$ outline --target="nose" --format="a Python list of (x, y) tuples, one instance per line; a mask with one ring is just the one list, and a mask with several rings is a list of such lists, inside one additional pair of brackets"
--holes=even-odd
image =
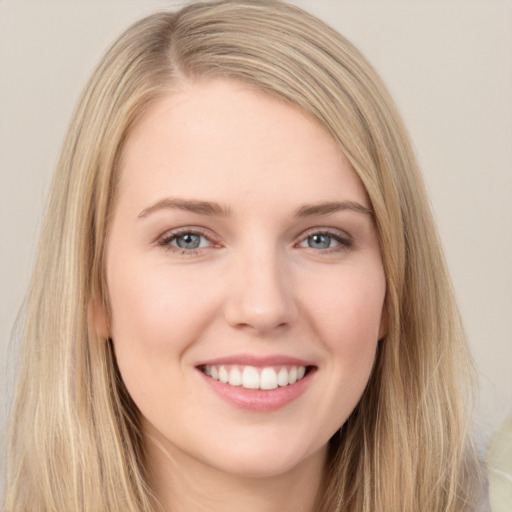
[(247, 330), (259, 335), (268, 335), (276, 330), (283, 329), (293, 324), (298, 316), (298, 309), (294, 292), (294, 283), (286, 264), (276, 251), (269, 250), (250, 254), (241, 258), (232, 266), (227, 293), (228, 297), (225, 304), (225, 317), (228, 324), (235, 328)]

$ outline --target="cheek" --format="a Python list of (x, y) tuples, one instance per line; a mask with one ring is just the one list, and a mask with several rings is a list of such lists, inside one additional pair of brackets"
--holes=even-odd
[[(355, 406), (367, 382), (373, 366), (381, 327), (383, 306), (385, 293), (385, 277), (377, 265), (374, 270), (356, 272), (338, 273), (321, 282), (317, 281), (314, 293), (310, 292), (310, 318), (317, 337), (329, 356), (329, 363), (334, 376), (332, 385), (341, 389), (341, 394), (346, 398), (349, 408)], [(323, 283), (324, 292), (318, 292)]]
[(385, 292), (385, 279), (382, 271), (378, 268), (372, 272), (356, 271), (348, 271), (344, 273), (334, 273), (322, 280), (316, 280), (314, 287), (310, 287), (309, 296), (310, 310), (314, 318), (313, 321), (317, 329), (323, 333), (323, 338), (333, 344), (333, 348), (340, 345), (347, 346), (355, 344), (354, 350), (367, 341), (378, 340), (381, 325)]
[(168, 339), (179, 328), (187, 331), (199, 324), (199, 320), (207, 314), (207, 304), (213, 305), (213, 298), (205, 297), (205, 291), (199, 275), (196, 279), (191, 279), (192, 273), (174, 271), (163, 264), (150, 265), (122, 263), (109, 268), (108, 288), (112, 312), (112, 321), (113, 331), (124, 332), (133, 338), (146, 339), (148, 343), (158, 343), (161, 337)]
[(146, 262), (117, 260), (108, 270), (108, 282), (111, 311), (111, 332), (117, 361), (124, 384), (143, 415), (149, 418), (166, 418), (170, 404), (168, 395), (173, 389), (173, 406), (185, 410), (189, 405), (179, 400), (188, 384), (188, 376), (184, 370), (184, 354), (204, 333), (206, 324), (214, 313), (218, 297), (214, 296), (215, 287), (204, 291), (204, 282), (200, 275), (191, 279), (191, 272), (177, 271), (164, 264), (151, 265)]
[(144, 370), (150, 375), (162, 370), (167, 371), (172, 364), (175, 368), (180, 362), (180, 355), (201, 336), (206, 324), (214, 313), (218, 299), (214, 294), (215, 288), (204, 289), (203, 281), (199, 276), (191, 280), (191, 273), (175, 271), (164, 265), (141, 265), (125, 262), (118, 262), (109, 269), (108, 277), (109, 297), (112, 311), (111, 332), (114, 341), (118, 363), (124, 377), (129, 380), (129, 374), (141, 374)]

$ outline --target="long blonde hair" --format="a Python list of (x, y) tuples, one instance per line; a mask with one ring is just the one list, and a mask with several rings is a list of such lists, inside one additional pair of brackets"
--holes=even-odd
[(277, 1), (230, 0), (193, 4), (175, 13), (165, 12), (146, 17), (127, 30), (105, 55), (87, 86), (74, 115), (55, 175), (26, 306), (26, 326), (20, 350), (20, 364), (10, 426), (8, 476), (5, 509), (11, 511), (152, 511), (154, 502), (147, 484), (145, 461), (137, 410), (122, 384), (110, 342), (98, 338), (92, 319), (94, 305), (101, 301), (108, 310), (108, 294), (104, 272), (104, 255), (121, 154), (130, 131), (151, 102), (175, 89), (180, 81), (212, 77), (232, 78), (287, 100), (318, 120), (336, 141), (364, 185), (375, 214), (387, 282), (386, 311), (388, 326), (386, 337), (380, 341), (374, 370), (364, 395), (352, 415), (331, 440), (319, 510), (326, 511), (362, 512), (463, 511), (471, 500), (468, 479), (477, 471), (468, 434), (473, 373), (471, 362), (424, 189), (409, 139), (395, 106), (377, 74), (354, 46), (327, 25), (296, 7)]

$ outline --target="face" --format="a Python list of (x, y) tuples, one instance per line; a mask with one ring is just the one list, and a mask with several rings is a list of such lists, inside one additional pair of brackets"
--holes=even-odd
[(324, 455), (327, 442), (355, 408), (368, 381), (382, 329), (385, 281), (377, 236), (364, 189), (342, 153), (321, 126), (291, 105), (235, 82), (217, 80), (193, 84), (154, 103), (132, 133), (123, 155), (119, 187), (107, 246), (107, 282), (111, 307), (110, 331), (123, 380), (141, 414), (145, 436), (170, 455), (225, 472), (242, 475), (275, 475), (296, 469)]

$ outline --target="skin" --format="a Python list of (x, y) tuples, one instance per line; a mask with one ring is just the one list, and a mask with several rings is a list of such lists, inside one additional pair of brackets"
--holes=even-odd
[[(321, 481), (327, 442), (355, 408), (368, 380), (385, 323), (383, 311), (385, 281), (377, 235), (365, 191), (342, 152), (322, 127), (294, 106), (230, 80), (193, 82), (153, 104), (131, 134), (123, 154), (122, 171), (107, 247), (107, 279), (112, 315), (108, 323), (122, 377), (141, 414), (153, 489), (166, 510), (195, 511), (314, 511), (315, 496)], [(196, 366), (204, 361), (241, 354), (259, 357), (281, 355), (303, 359), (315, 368), (303, 393), (288, 405), (267, 413), (239, 408), (213, 392)], [(208, 201), (219, 205), (218, 211), (195, 212), (169, 205), (171, 201)], [(198, 250), (179, 249), (175, 231), (200, 233)], [(321, 209), (304, 215), (305, 205), (346, 201), (349, 206), (329, 213)], [(315, 245), (317, 233), (329, 247)]]

